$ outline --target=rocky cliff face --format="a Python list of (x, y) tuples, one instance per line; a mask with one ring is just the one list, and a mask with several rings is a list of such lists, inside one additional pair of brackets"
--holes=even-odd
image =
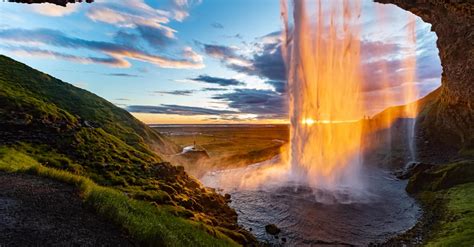
[(432, 29), (438, 36), (437, 44), (443, 69), (441, 93), (432, 103), (426, 104), (422, 110), (419, 121), (420, 129), (425, 136), (424, 142), (432, 144), (437, 143), (443, 143), (449, 146), (457, 148), (472, 149), (474, 145), (474, 1), (452, 1), (430, 0), (423, 1), (401, 0), (374, 0), (381, 3), (392, 3), (421, 17), (424, 21), (432, 24)]

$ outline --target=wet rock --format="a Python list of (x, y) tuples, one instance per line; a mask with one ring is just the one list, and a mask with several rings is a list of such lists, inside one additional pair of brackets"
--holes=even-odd
[(276, 235), (280, 233), (282, 231), (274, 224), (269, 224), (265, 226), (265, 228), (266, 232), (272, 235)]
[(226, 193), (224, 196), (226, 202), (229, 203), (231, 202), (231, 195)]
[(180, 154), (180, 156), (185, 158), (188, 162), (193, 163), (195, 163), (204, 160), (208, 160), (210, 157), (206, 150), (192, 150), (184, 153)]
[(183, 166), (178, 166), (177, 165), (176, 170), (179, 176), (180, 175), (184, 175), (185, 174), (185, 170)]
[(407, 184), (406, 191), (410, 193), (416, 193), (422, 191), (436, 191), (449, 188), (459, 184), (465, 183), (474, 182), (474, 161), (461, 161), (459, 162), (450, 164), (438, 165), (434, 166), (430, 169), (426, 169), (419, 172), (412, 176)]
[(432, 164), (428, 164), (419, 162), (412, 162), (405, 168), (406, 169), (397, 173), (399, 174), (396, 174), (397, 178), (402, 179), (407, 179), (411, 177), (416, 174), (420, 173), (424, 171), (432, 168), (433, 166)]

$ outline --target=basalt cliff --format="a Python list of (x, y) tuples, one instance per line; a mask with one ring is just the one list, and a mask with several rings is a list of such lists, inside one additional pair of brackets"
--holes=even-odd
[(423, 137), (422, 142), (418, 143), (420, 150), (426, 150), (431, 148), (435, 145), (454, 152), (467, 152), (474, 147), (474, 21), (474, 4), (470, 1), (441, 1), (437, 0), (425, 1), (393, 0), (375, 0), (381, 3), (392, 3), (420, 17), (426, 22), (432, 24), (432, 29), (438, 36), (437, 44), (443, 69), (442, 78), (442, 86), (434, 96), (432, 95), (429, 101), (423, 103), (418, 121), (418, 128)]

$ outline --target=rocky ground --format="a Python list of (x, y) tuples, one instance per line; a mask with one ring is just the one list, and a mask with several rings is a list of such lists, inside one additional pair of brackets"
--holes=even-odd
[(12, 174), (0, 172), (0, 246), (69, 246), (73, 245), (86, 246), (134, 246), (133, 242), (116, 226), (105, 221), (95, 214), (83, 204), (76, 190), (71, 186), (51, 180), (23, 174)]

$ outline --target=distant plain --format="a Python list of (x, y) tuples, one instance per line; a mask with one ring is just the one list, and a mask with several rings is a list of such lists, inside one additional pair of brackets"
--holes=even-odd
[(289, 137), (289, 132), (288, 125), (255, 125), (243, 124), (223, 125), (217, 124), (215, 125), (152, 125), (152, 127), (183, 148), (191, 146), (195, 143), (197, 148), (206, 151), (209, 157), (190, 164), (174, 157), (170, 157), (171, 160), (185, 166), (186, 170), (195, 176), (200, 177), (206, 172), (212, 170), (217, 170), (244, 166), (270, 159), (279, 153), (288, 141)]

